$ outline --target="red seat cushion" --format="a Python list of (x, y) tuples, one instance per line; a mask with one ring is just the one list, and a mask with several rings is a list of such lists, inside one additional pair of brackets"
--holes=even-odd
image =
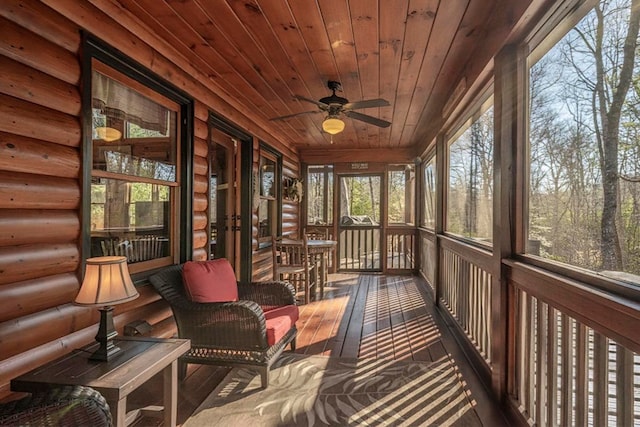
[(267, 339), (269, 346), (273, 345), (283, 338), (283, 337), (295, 324), (299, 317), (299, 308), (295, 305), (289, 305), (281, 307), (264, 312), (266, 321), (267, 335)]
[(188, 296), (192, 301), (204, 303), (238, 301), (238, 294), (237, 283), (234, 271), (228, 260), (223, 258), (205, 261), (188, 261), (184, 264), (182, 273), (185, 290)]

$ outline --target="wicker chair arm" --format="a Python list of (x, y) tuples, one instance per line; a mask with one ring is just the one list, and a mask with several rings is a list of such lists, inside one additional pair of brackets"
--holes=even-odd
[(289, 283), (281, 281), (260, 281), (262, 282), (238, 283), (238, 287), (239, 299), (244, 300), (249, 300), (257, 302), (264, 310), (283, 306), (296, 304), (295, 291), (294, 287)]
[(224, 348), (234, 348), (246, 350), (261, 350), (267, 348), (266, 325), (264, 314), (262, 309), (256, 302), (244, 300), (234, 302), (214, 303), (195, 303), (187, 300), (175, 301), (172, 307), (180, 336), (189, 337), (193, 347)]
[(82, 386), (66, 386), (53, 389), (45, 393), (37, 393), (24, 398), (9, 402), (0, 405), (0, 425), (5, 425), (72, 426), (112, 426), (112, 419), (108, 404), (103, 396), (97, 391), (91, 388)]

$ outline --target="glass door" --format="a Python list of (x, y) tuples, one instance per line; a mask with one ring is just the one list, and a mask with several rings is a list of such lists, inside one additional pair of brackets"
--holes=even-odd
[(209, 212), (210, 234), (210, 246), (209, 255), (210, 259), (219, 258), (227, 258), (235, 268), (239, 264), (239, 244), (240, 220), (238, 203), (240, 199), (236, 195), (237, 170), (239, 170), (236, 164), (239, 158), (237, 154), (238, 144), (234, 138), (218, 129), (210, 128), (210, 174), (209, 181), (210, 195)]
[(339, 179), (339, 210), (340, 214), (338, 224), (338, 266), (341, 271), (368, 271), (377, 272), (382, 270), (381, 257), (382, 221), (381, 214), (382, 174), (369, 174), (367, 175), (341, 175)]

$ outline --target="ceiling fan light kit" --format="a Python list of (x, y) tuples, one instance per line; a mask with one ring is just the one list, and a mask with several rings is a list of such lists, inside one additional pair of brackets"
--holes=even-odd
[[(320, 110), (329, 113), (322, 124), (323, 130), (332, 136), (343, 131), (345, 127), (345, 123), (339, 116), (343, 114), (350, 118), (380, 127), (387, 127), (391, 125), (390, 122), (371, 116), (353, 111), (358, 109), (384, 107), (390, 105), (388, 101), (380, 98), (353, 102), (349, 102), (346, 98), (340, 97), (336, 95), (336, 91), (341, 90), (341, 83), (329, 80), (327, 84), (328, 88), (333, 92), (331, 96), (324, 97), (317, 101), (305, 97), (300, 95), (294, 95), (296, 99), (312, 103), (318, 106)], [(270, 120), (279, 120), (286, 119), (300, 115), (310, 113), (316, 113), (319, 111), (305, 111), (307, 112), (296, 113), (284, 116), (273, 118)]]
[(322, 123), (323, 130), (327, 133), (334, 135), (339, 133), (343, 131), (345, 127), (345, 122), (340, 119), (333, 116), (328, 116)]

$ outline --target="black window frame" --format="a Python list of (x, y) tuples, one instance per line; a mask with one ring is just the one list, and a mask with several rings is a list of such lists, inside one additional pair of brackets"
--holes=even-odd
[[(82, 241), (81, 256), (83, 270), (85, 261), (91, 254), (90, 228), (91, 224), (91, 167), (93, 158), (91, 93), (92, 59), (97, 60), (130, 78), (144, 85), (180, 105), (180, 119), (178, 134), (181, 142), (179, 149), (180, 167), (178, 208), (172, 212), (172, 217), (178, 216), (176, 235), (179, 242), (178, 253), (173, 254), (181, 263), (191, 259), (193, 248), (193, 140), (194, 101), (191, 97), (171, 83), (163, 79), (139, 63), (87, 32), (82, 32), (82, 85), (84, 89), (82, 93), (82, 176), (81, 180), (82, 202), (82, 219), (81, 223)], [(134, 281), (147, 277), (153, 270), (148, 270), (133, 275)]]

